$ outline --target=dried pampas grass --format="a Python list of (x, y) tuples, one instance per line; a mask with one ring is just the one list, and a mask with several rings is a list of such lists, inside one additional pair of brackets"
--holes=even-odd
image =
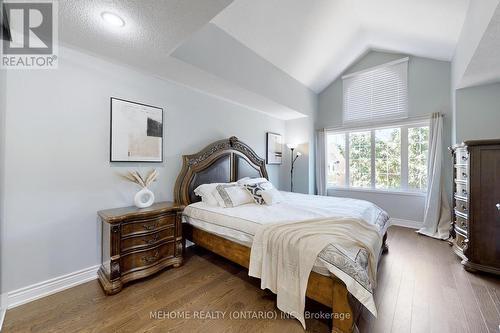
[(156, 180), (158, 176), (158, 172), (156, 169), (152, 169), (146, 177), (144, 177), (137, 171), (136, 170), (128, 172), (127, 174), (121, 176), (127, 180), (136, 184), (140, 186), (141, 187), (147, 187), (152, 184)]

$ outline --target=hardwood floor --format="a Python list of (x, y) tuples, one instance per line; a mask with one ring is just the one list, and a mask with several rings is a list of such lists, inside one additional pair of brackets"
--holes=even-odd
[[(106, 297), (96, 280), (7, 311), (2, 332), (194, 332), (303, 332), (301, 325), (294, 319), (281, 318), (281, 314), (275, 307), (275, 297), (269, 292), (260, 290), (258, 280), (248, 277), (246, 271), (222, 258), (201, 249), (189, 249), (185, 266), (177, 269), (168, 269), (150, 278), (132, 283), (117, 295)], [(379, 318), (373, 318), (366, 310), (362, 313), (358, 325), (360, 332), (413, 332), (472, 332), (499, 332), (500, 316), (500, 279), (482, 274), (475, 275), (465, 272), (447, 243), (417, 235), (413, 230), (392, 226), (389, 231), (389, 254), (383, 256), (379, 265), (376, 299)], [(308, 332), (329, 332), (330, 319), (308, 319), (307, 324)], [(328, 309), (312, 301), (307, 303), (306, 310), (316, 314), (328, 314)], [(229, 313), (242, 316), (252, 314), (251, 318), (229, 319)], [(259, 317), (277, 315), (277, 319), (263, 319)], [(212, 315), (212, 319), (199, 317)], [(168, 319), (168, 315), (178, 317)]]

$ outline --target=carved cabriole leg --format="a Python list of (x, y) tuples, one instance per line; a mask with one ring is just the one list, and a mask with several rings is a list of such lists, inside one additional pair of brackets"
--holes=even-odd
[(354, 315), (348, 299), (348, 293), (347, 289), (345, 285), (340, 279), (332, 278), (333, 284), (333, 298), (332, 311), (333, 315), (332, 324), (332, 333), (352, 333), (354, 329)]
[(118, 279), (114, 281), (110, 281), (107, 276), (103, 268), (101, 267), (98, 271), (98, 279), (101, 284), (106, 295), (112, 295), (117, 293), (121, 291), (123, 286), (123, 284), (120, 279)]

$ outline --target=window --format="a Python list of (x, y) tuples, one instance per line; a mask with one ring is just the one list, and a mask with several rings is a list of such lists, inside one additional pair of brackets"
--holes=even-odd
[(419, 189), (425, 189), (427, 186), (427, 166), (429, 142), (429, 127), (414, 127), (408, 129), (408, 161), (409, 165), (408, 176), (408, 184), (410, 188)]
[(370, 187), (371, 183), (371, 133), (369, 132), (359, 132), (349, 133), (349, 168), (350, 172), (349, 185), (353, 187)]
[(408, 73), (408, 57), (363, 71), (343, 76), (343, 119), (344, 123), (357, 123), (361, 122), (368, 123), (390, 119), (407, 117), (408, 103), (408, 85), (407, 81)]
[(429, 129), (428, 122), (415, 124), (395, 125), (388, 127), (379, 127), (361, 130), (333, 131), (327, 132), (326, 138), (327, 160), (327, 179), (329, 187), (363, 188), (381, 190), (416, 191), (425, 191), (427, 187), (427, 172)]
[(327, 180), (328, 184), (335, 186), (342, 186), (346, 183), (345, 172), (346, 168), (345, 149), (345, 134), (335, 134), (331, 134), (326, 136), (326, 144), (328, 153), (327, 158)]
[(391, 128), (387, 129), (375, 130), (375, 170), (376, 180), (375, 182), (376, 188), (389, 189), (396, 189), (401, 187), (401, 128)]

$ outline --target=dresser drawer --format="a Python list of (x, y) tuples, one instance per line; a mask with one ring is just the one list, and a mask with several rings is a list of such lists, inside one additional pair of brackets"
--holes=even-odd
[(126, 223), (122, 224), (121, 231), (122, 237), (135, 234), (140, 234), (150, 232), (166, 226), (174, 226), (175, 224), (176, 214), (170, 215), (165, 215), (154, 218), (130, 223)]
[(455, 158), (455, 163), (458, 164), (468, 164), (469, 154), (467, 150), (468, 149), (462, 148), (458, 148), (460, 149), (456, 149)]
[(463, 181), (467, 181), (469, 177), (469, 175), (468, 168), (463, 166), (457, 166), (456, 169), (456, 180)]
[(468, 187), (466, 182), (464, 183), (465, 182), (456, 181), (455, 190), (455, 192), (456, 196), (461, 197), (467, 199), (468, 197)]
[(456, 233), (456, 237), (454, 241), (455, 245), (459, 250), (463, 252), (464, 248), (466, 244), (466, 236), (463, 235), (458, 232)]
[(465, 232), (469, 231), (468, 230), (468, 219), (460, 214), (455, 213), (455, 225), (459, 228)]
[(468, 212), (468, 202), (463, 200), (457, 199), (456, 197), (455, 202), (456, 202), (456, 206), (455, 208), (457, 212), (464, 214), (467, 216)]
[(120, 262), (122, 276), (126, 274), (131, 272), (136, 271), (150, 267), (165, 259), (174, 257), (175, 251), (175, 242), (171, 241), (147, 250), (143, 250), (124, 255), (120, 258), (121, 264)]
[(163, 241), (170, 240), (174, 240), (175, 230), (174, 225), (170, 225), (153, 233), (144, 234), (127, 238), (122, 239), (121, 244), (121, 251), (125, 252), (130, 250), (143, 248), (153, 246)]

